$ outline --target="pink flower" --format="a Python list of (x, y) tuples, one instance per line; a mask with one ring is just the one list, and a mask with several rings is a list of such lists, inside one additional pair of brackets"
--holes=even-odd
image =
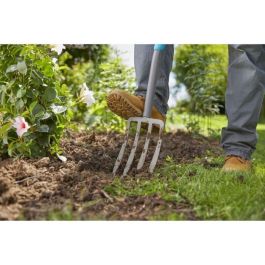
[(17, 117), (16, 117), (13, 124), (13, 127), (16, 128), (16, 132), (19, 137), (22, 137), (23, 134), (27, 132), (30, 127), (23, 117), (19, 117), (21, 116)]

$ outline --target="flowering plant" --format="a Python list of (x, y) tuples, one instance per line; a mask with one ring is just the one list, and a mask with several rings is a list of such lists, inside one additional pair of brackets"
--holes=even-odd
[(58, 66), (53, 59), (57, 57), (63, 50), (63, 46), (58, 47), (43, 45), (0, 45), (0, 155), (7, 154), (10, 156), (17, 155), (30, 156), (41, 156), (59, 152), (59, 140), (66, 125), (70, 120), (70, 112), (69, 108), (73, 102), (67, 86), (59, 81), (60, 71)]
[[(45, 156), (49, 154), (57, 154), (58, 159), (65, 160), (60, 154), (59, 142), (64, 129), (69, 126), (69, 122), (84, 122), (90, 129), (103, 130), (122, 130), (124, 126), (124, 121), (106, 108), (106, 94), (115, 88), (123, 88), (129, 91), (134, 88), (134, 78), (132, 74), (132, 70), (123, 65), (120, 58), (111, 56), (106, 45), (86, 45), (86, 52), (78, 53), (72, 47), (73, 55), (69, 53), (69, 45), (0, 45), (0, 157), (4, 155), (33, 157), (38, 156)], [(88, 52), (89, 56), (82, 58)]]

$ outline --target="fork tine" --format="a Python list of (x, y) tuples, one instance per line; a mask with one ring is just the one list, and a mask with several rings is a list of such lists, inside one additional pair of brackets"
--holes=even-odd
[(130, 127), (130, 123), (131, 123), (129, 119), (127, 122), (127, 124), (125, 134), (125, 139), (124, 143), (123, 143), (118, 156), (115, 163), (113, 170), (113, 176), (115, 177), (117, 171), (121, 163), (124, 153), (126, 147), (128, 142), (129, 136)]
[(162, 136), (163, 126), (161, 126), (159, 132), (159, 139), (157, 143), (156, 149), (151, 162), (149, 168), (149, 172), (152, 173), (153, 173), (155, 167), (157, 162), (161, 146), (162, 142)]
[(147, 153), (150, 140), (152, 129), (152, 123), (149, 123), (148, 128), (148, 129), (145, 142), (144, 147), (142, 152), (137, 166), (137, 170), (140, 170), (142, 168), (146, 158)]
[(137, 128), (135, 138), (133, 144), (132, 149), (130, 153), (129, 157), (124, 170), (123, 173), (122, 177), (126, 176), (130, 168), (134, 158), (138, 143), (139, 135), (140, 135), (141, 125), (141, 121), (138, 121), (137, 124)]

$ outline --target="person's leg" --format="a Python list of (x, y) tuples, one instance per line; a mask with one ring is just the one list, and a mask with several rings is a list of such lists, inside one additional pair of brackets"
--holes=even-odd
[[(174, 45), (166, 45), (166, 49), (161, 54), (162, 57), (160, 61), (161, 65), (159, 66), (160, 71), (157, 83), (156, 92), (154, 100), (154, 104), (160, 113), (164, 115), (166, 114), (168, 107), (167, 103), (169, 96), (169, 76), (172, 66), (173, 57), (174, 53)], [(137, 88), (135, 92), (136, 95), (145, 97), (147, 89), (148, 82), (151, 63), (154, 47), (154, 45), (135, 45), (134, 53), (135, 73), (136, 71)]]
[[(110, 110), (121, 117), (127, 119), (131, 117), (138, 117), (143, 115), (144, 107), (144, 98), (146, 94), (152, 57), (153, 53), (154, 45), (135, 45), (135, 67), (137, 83), (137, 88), (134, 95), (127, 92), (121, 89), (115, 89), (110, 92), (107, 97), (107, 104)], [(167, 103), (169, 95), (169, 75), (171, 70), (174, 51), (174, 45), (166, 45), (166, 49), (162, 51), (159, 70), (159, 76), (157, 82), (156, 93), (154, 99), (154, 105), (152, 109), (151, 117), (155, 119), (159, 119), (165, 122), (165, 115), (168, 108)]]
[(256, 127), (258, 122), (262, 105), (264, 95), (265, 81), (265, 45), (229, 45), (229, 52), (228, 86), (227, 88), (225, 100), (226, 112), (228, 119), (228, 123), (227, 127), (222, 129), (222, 138), (221, 143), (226, 155), (238, 156), (244, 159), (249, 160), (253, 151), (255, 150), (257, 139)]

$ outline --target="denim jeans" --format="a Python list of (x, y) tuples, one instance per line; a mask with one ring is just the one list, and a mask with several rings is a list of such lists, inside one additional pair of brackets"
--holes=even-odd
[[(169, 96), (169, 76), (172, 66), (173, 57), (174, 53), (174, 45), (166, 45), (166, 49), (162, 52), (161, 57), (159, 71), (159, 78), (158, 76), (156, 91), (154, 99), (154, 104), (160, 113), (165, 115), (168, 109), (168, 105), (167, 104)], [(144, 96), (145, 98), (147, 87), (151, 63), (153, 53), (154, 45), (135, 45), (134, 58), (135, 70), (136, 74), (137, 88), (135, 92), (136, 95)]]
[(226, 112), (228, 119), (228, 126), (222, 129), (222, 135), (221, 144), (227, 155), (237, 155), (250, 160), (252, 152), (256, 149), (257, 137), (256, 128), (258, 123), (263, 101), (265, 84), (265, 45), (229, 45), (229, 57), (228, 80), (228, 86), (226, 91), (225, 102)]

